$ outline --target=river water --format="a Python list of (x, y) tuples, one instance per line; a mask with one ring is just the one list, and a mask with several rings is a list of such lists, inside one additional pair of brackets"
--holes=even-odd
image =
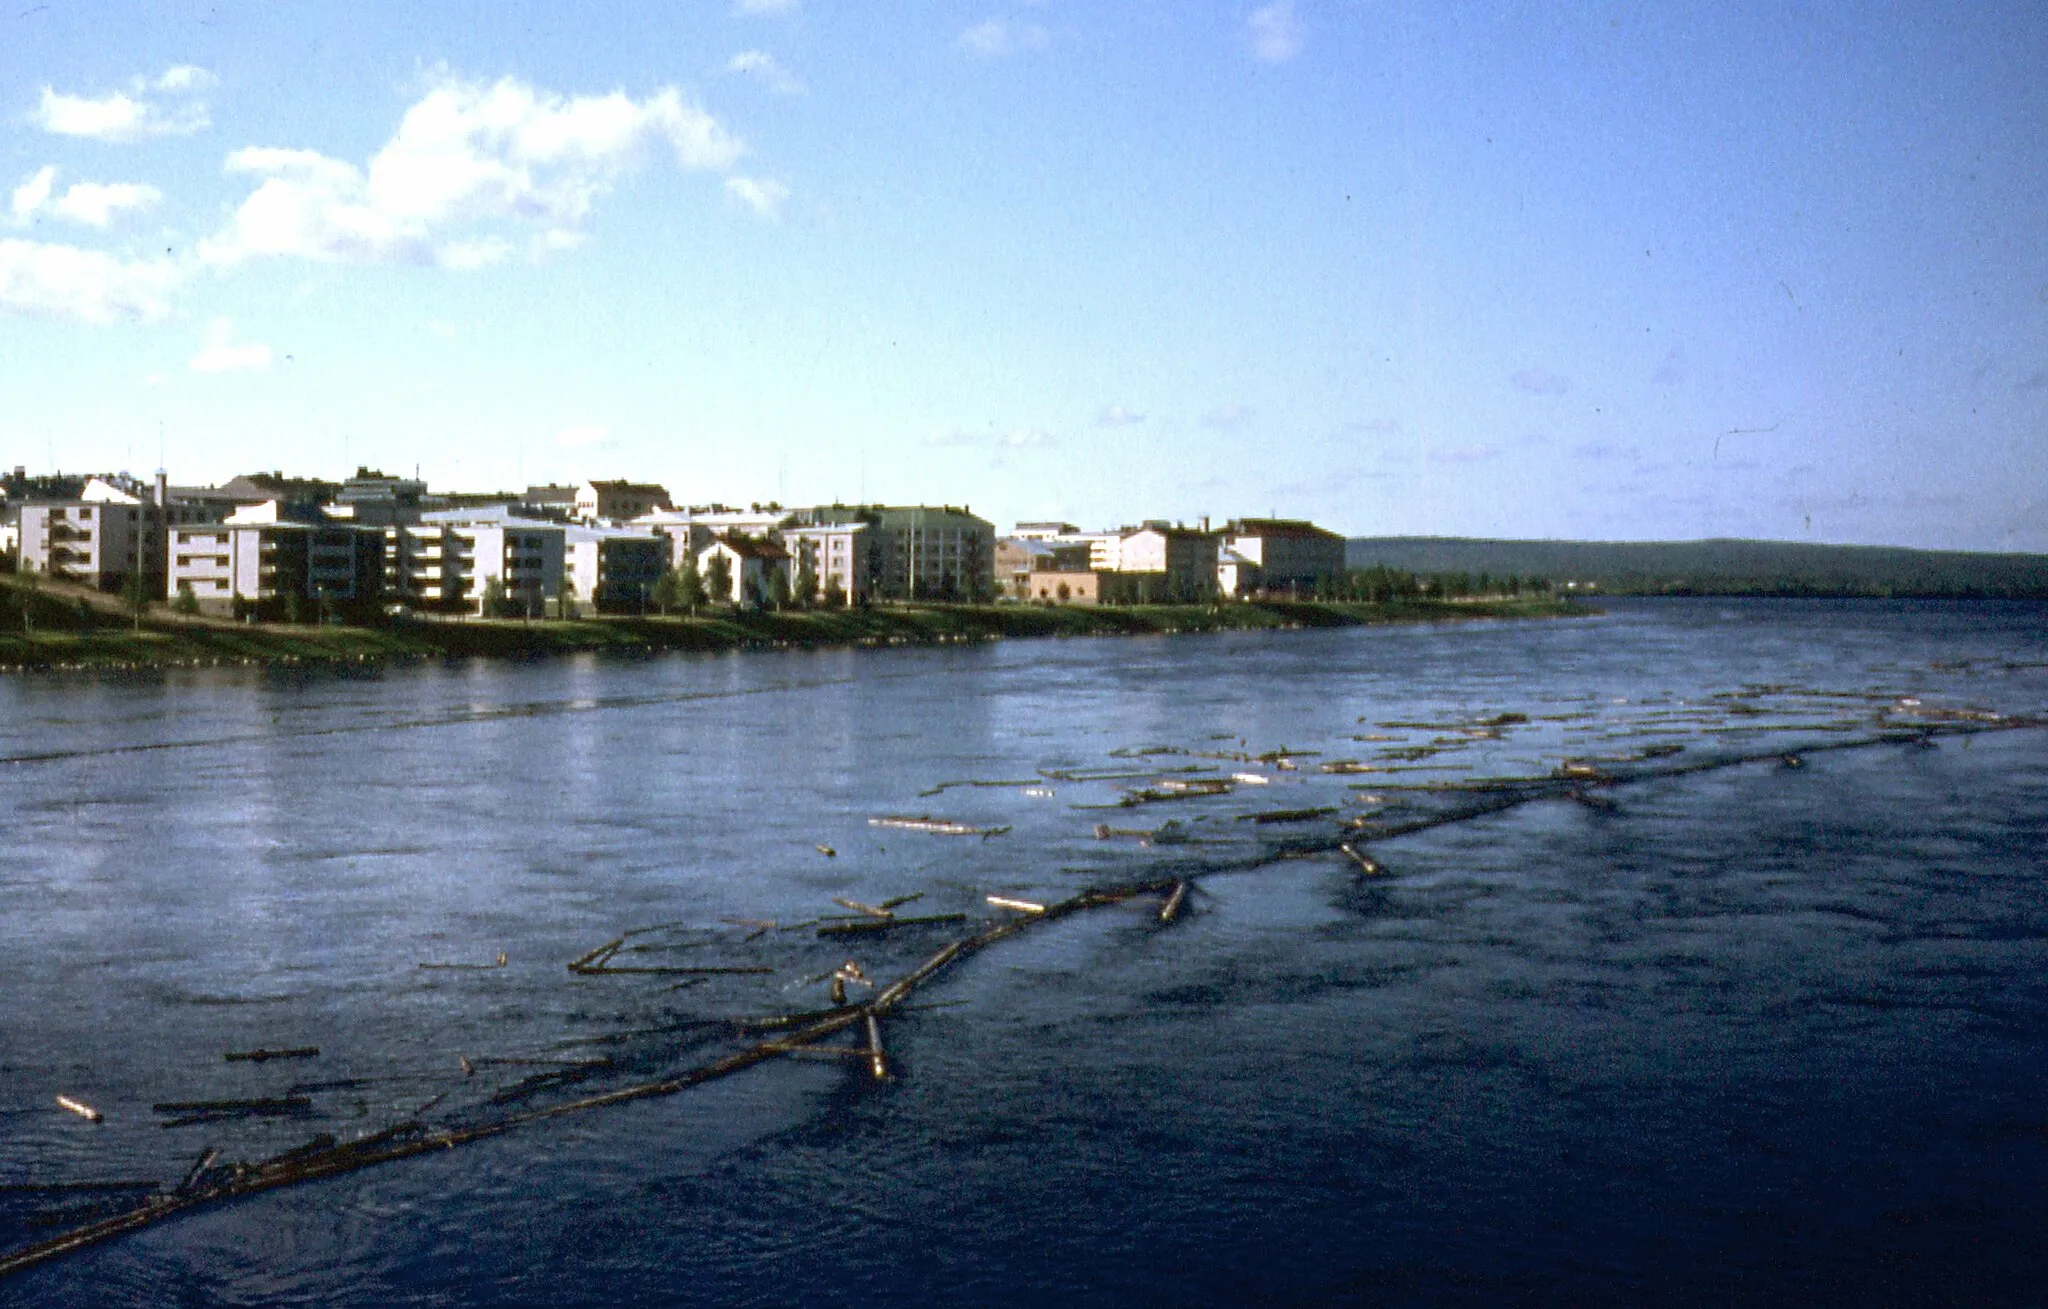
[[(326, 1133), (345, 1141), (406, 1120), (470, 1123), (650, 1079), (738, 1047), (694, 1019), (813, 1010), (846, 959), (884, 981), (991, 916), (988, 894), (1048, 903), (1095, 884), (1213, 869), (1170, 925), (1153, 896), (1039, 925), (957, 965), (887, 1024), (889, 1079), (850, 1059), (782, 1060), (673, 1096), (554, 1119), (460, 1149), (203, 1209), (0, 1283), (0, 1301), (37, 1305), (1757, 1303), (2041, 1303), (2048, 1259), (2048, 730), (1824, 748), (2048, 710), (2048, 608), (2024, 606), (1643, 600), (1574, 620), (880, 650), (5, 679), (0, 699), (0, 1188), (136, 1178), (174, 1187), (205, 1148), (254, 1162)], [(1644, 779), (1600, 790), (1612, 808), (1559, 798), (1371, 844), (1387, 876), (1366, 879), (1340, 854), (1270, 858), (1355, 816), (1392, 825), (1473, 793), (1434, 785), (1547, 774), (1568, 758)], [(0, 1251), (121, 1208), (139, 1193), (0, 1191)], [(969, 916), (872, 937), (819, 939), (832, 917), (908, 896), (895, 913)], [(304, 1102), (274, 1118), (153, 1110), (154, 1104), (292, 1096)], [(631, 931), (611, 966), (771, 971), (571, 973), (564, 965)], [(1006, 832), (956, 837), (871, 825), (877, 815), (928, 815)], [(1117, 803), (1188, 779), (1229, 781), (1226, 793)], [(230, 1063), (223, 1054), (293, 1046), (319, 1056)], [(1295, 808), (1336, 811), (1298, 824), (1247, 820)], [(61, 1093), (101, 1108), (99, 1125), (56, 1108)], [(1669, 766), (1764, 755), (1744, 765), (1674, 775)]]

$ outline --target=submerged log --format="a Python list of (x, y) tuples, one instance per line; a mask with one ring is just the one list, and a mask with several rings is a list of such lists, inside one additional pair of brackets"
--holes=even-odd
[(1568, 793), (1570, 799), (1583, 806), (1598, 812), (1614, 812), (1619, 808), (1618, 803), (1610, 797), (1578, 789), (1574, 789)]
[(817, 929), (817, 937), (824, 938), (872, 934), (907, 927), (966, 921), (966, 914), (951, 913), (916, 916), (889, 916), (885, 918), (844, 922), (823, 926)]
[(302, 1093), (275, 1097), (169, 1102), (158, 1102), (151, 1109), (158, 1114), (177, 1116), (162, 1125), (168, 1128), (191, 1125), (235, 1117), (277, 1117), (294, 1116), (311, 1112), (312, 1100)]
[(318, 1047), (307, 1046), (276, 1049), (260, 1048), (247, 1051), (228, 1051), (222, 1056), (226, 1062), (263, 1062), (279, 1059), (302, 1059), (318, 1057), (321, 1053)]
[(1316, 807), (1296, 809), (1268, 811), (1241, 816), (1240, 821), (1248, 821), (1263, 825), (1307, 822), (1330, 816), (1338, 812), (1337, 807)]

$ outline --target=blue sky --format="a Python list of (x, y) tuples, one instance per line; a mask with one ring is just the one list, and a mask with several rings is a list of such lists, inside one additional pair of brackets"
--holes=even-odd
[(18, 3), (0, 22), (0, 464), (170, 471), (184, 482), (273, 467), (336, 477), (363, 463), (476, 490), (606, 475), (661, 480), (685, 501), (963, 500), (996, 521), (1059, 516), (1085, 525), (1272, 512), (1314, 517), (1347, 532), (1664, 539), (1714, 535), (2048, 551), (2048, 10), (2036, 3), (1535, 5), (1309, 0), (1264, 4), (745, 0), (690, 5)]

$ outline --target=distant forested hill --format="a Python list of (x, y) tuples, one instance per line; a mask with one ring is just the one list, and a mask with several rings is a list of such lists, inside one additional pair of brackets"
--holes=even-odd
[(1425, 537), (1352, 538), (1347, 544), (1347, 563), (1353, 568), (1387, 567), (1427, 575), (1541, 577), (1561, 586), (1568, 581), (1617, 594), (1814, 595), (2048, 598), (2048, 555), (1978, 553), (1728, 539), (1650, 543), (1505, 540)]

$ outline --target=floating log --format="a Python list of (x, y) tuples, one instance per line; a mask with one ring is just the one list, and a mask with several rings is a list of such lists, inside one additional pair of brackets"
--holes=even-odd
[(884, 1080), (887, 1076), (887, 1067), (878, 1020), (874, 1013), (870, 1012), (864, 1017), (868, 1042), (868, 1054), (870, 1070), (875, 1080)]
[[(1209, 796), (1228, 794), (1232, 788), (1232, 780), (1195, 778), (1191, 779), (1175, 778), (1160, 778), (1152, 789), (1174, 795)], [(1268, 780), (1261, 777), (1256, 784), (1261, 784)]]
[(1330, 816), (1338, 812), (1335, 807), (1317, 807), (1309, 808), (1269, 811), (1241, 816), (1240, 821), (1249, 821), (1263, 825), (1307, 822)]
[(901, 895), (883, 901), (878, 907), (884, 910), (893, 910), (902, 905), (911, 903), (923, 898), (924, 892), (914, 892)]
[(842, 897), (833, 897), (834, 903), (868, 917), (886, 920), (894, 917), (891, 910), (858, 902)]
[(819, 843), (815, 847), (818, 853), (829, 858), (835, 858), (837, 853), (835, 848), (827, 844)]
[(1189, 881), (1183, 880), (1175, 883), (1172, 890), (1158, 912), (1159, 919), (1163, 924), (1172, 922), (1182, 907), (1190, 885)]
[(97, 1123), (103, 1121), (103, 1114), (95, 1108), (83, 1102), (67, 1096), (60, 1095), (55, 1097), (55, 1101), (58, 1106), (90, 1122)]
[(1371, 856), (1350, 842), (1341, 842), (1337, 848), (1354, 862), (1362, 876), (1383, 876), (1386, 870)]
[(1009, 909), (1031, 914), (1043, 914), (1048, 906), (1040, 903), (994, 895), (989, 895), (985, 897), (987, 903), (996, 907)]
[(1780, 757), (1781, 766), (1787, 769), (1797, 769), (1803, 767), (1803, 759), (1797, 753), (1788, 753)]
[(1232, 780), (1247, 785), (1266, 785), (1270, 784), (1271, 779), (1259, 774), (1244, 772), (1232, 773)]
[(175, 1190), (178, 1194), (187, 1194), (193, 1191), (197, 1183), (219, 1157), (221, 1152), (219, 1148), (209, 1146), (202, 1152), (189, 1169)]
[(923, 816), (883, 816), (870, 818), (868, 822), (872, 826), (910, 830), (943, 835), (973, 835), (987, 838), (1003, 834), (1011, 830), (1009, 826), (981, 827), (957, 821)]
[(566, 966), (570, 971), (580, 973), (590, 970), (599, 965), (623, 948), (626, 939), (622, 936), (606, 943), (592, 950)]
[(892, 915), (887, 918), (845, 922), (819, 927), (816, 933), (819, 938), (865, 935), (906, 927), (966, 921), (966, 914), (952, 913), (901, 917)]
[(1614, 812), (1619, 808), (1618, 803), (1610, 797), (1576, 789), (1568, 793), (1570, 799), (1583, 806), (1599, 812)]
[(224, 1052), (223, 1059), (228, 1062), (265, 1062), (278, 1059), (302, 1059), (318, 1057), (321, 1053), (318, 1047), (307, 1046), (276, 1049), (260, 1048), (254, 1050)]

